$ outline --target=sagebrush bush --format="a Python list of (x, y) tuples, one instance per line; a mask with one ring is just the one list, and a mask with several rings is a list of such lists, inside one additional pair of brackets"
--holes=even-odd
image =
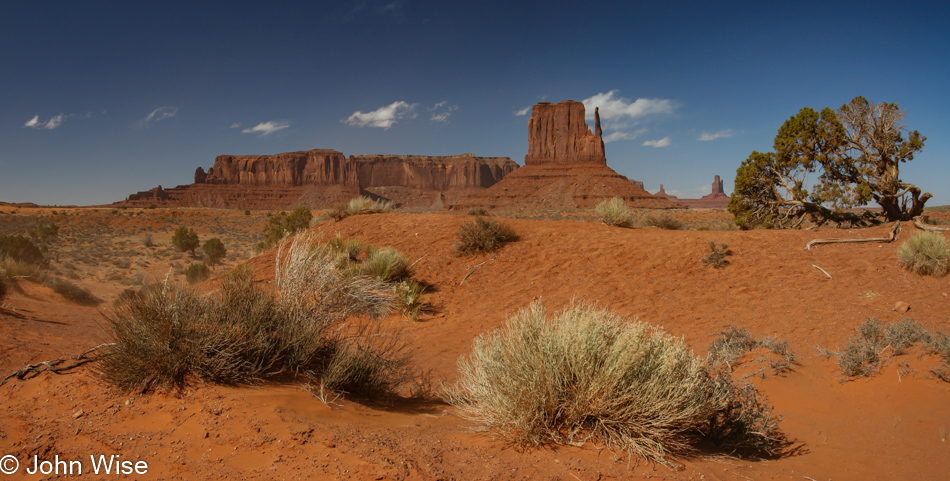
[(461, 225), (456, 234), (456, 240), (454, 244), (454, 251), (460, 255), (473, 254), (496, 251), (509, 242), (517, 241), (518, 237), (514, 230), (506, 223), (492, 219), (476, 216), (472, 221)]
[(633, 227), (634, 223), (632, 212), (621, 198), (614, 197), (610, 199), (600, 202), (595, 208), (595, 212), (599, 217), (601, 222), (609, 226), (626, 227)]
[(917, 343), (925, 345), (926, 352), (939, 356), (944, 363), (950, 364), (950, 337), (940, 331), (933, 333), (913, 319), (905, 319), (884, 326), (879, 319), (871, 318), (859, 326), (843, 349), (835, 353), (843, 374), (848, 377), (869, 377), (876, 373), (885, 361), (881, 356), (889, 349), (892, 356), (901, 355)]
[(715, 268), (721, 268), (727, 266), (729, 263), (727, 257), (732, 255), (732, 252), (726, 243), (718, 243), (711, 239), (708, 244), (710, 252), (701, 258), (701, 263), (705, 266), (711, 266)]
[(360, 196), (350, 200), (347, 204), (337, 206), (329, 211), (328, 215), (335, 220), (341, 220), (349, 216), (356, 215), (391, 212), (394, 207), (393, 202), (386, 200), (375, 200), (366, 196)]
[(666, 455), (693, 452), (695, 442), (704, 437), (733, 449), (751, 449), (767, 453), (774, 451), (782, 440), (774, 417), (760, 395), (753, 395), (754, 403), (739, 395), (751, 388), (736, 388), (726, 374), (714, 376), (681, 340), (642, 322), (630, 322), (610, 312), (582, 304), (549, 316), (539, 302), (509, 318), (503, 328), (476, 338), (471, 354), (459, 359), (459, 381), (447, 389), (446, 400), (460, 409), (460, 414), (488, 429), (497, 430), (522, 445), (594, 441), (652, 460), (667, 463)]
[(879, 351), (882, 350), (882, 326), (879, 319), (869, 319), (858, 328), (856, 333), (852, 335), (844, 349), (837, 353), (839, 366), (846, 377), (870, 376), (879, 369), (881, 359)]
[[(325, 245), (312, 246), (312, 236), (298, 236), (286, 251), (283, 244), (277, 256), (275, 290), (264, 290), (253, 284), (249, 269), (236, 269), (222, 278), (220, 289), (207, 297), (185, 288), (164, 285), (151, 287), (117, 305), (114, 316), (109, 319), (116, 345), (111, 355), (102, 362), (101, 371), (106, 380), (124, 390), (181, 389), (194, 380), (219, 383), (254, 383), (289, 371), (302, 376), (320, 376), (332, 363), (345, 364), (353, 349), (362, 349), (361, 365), (378, 364), (356, 370), (364, 373), (376, 369), (385, 377), (384, 385), (393, 386), (405, 379), (408, 363), (398, 335), (384, 336), (370, 324), (360, 324), (353, 320), (365, 315), (375, 316), (389, 311), (392, 300), (392, 287), (366, 276), (349, 276), (337, 267), (335, 254)], [(336, 374), (340, 369), (335, 367), (331, 379), (339, 385), (355, 390), (363, 381)]]
[(48, 263), (39, 247), (34, 244), (29, 238), (18, 235), (14, 236), (10, 235), (0, 235), (0, 260), (5, 258), (14, 261), (21, 262), (41, 267), (46, 267)]
[(44, 284), (49, 287), (55, 292), (61, 295), (68, 300), (77, 304), (89, 306), (97, 305), (103, 301), (92, 294), (89, 290), (74, 284), (61, 278), (52, 276), (47, 278)]
[(201, 263), (197, 263), (188, 266), (184, 272), (188, 283), (192, 284), (204, 281), (210, 277), (211, 272), (207, 264)]
[(644, 226), (650, 226), (668, 230), (680, 230), (684, 228), (684, 224), (674, 217), (667, 213), (652, 213), (643, 217), (639, 222)]
[(747, 329), (731, 325), (723, 331), (711, 342), (708, 352), (708, 362), (714, 369), (722, 369), (724, 364), (731, 372), (732, 363), (744, 356), (748, 352), (761, 347), (778, 356), (777, 358), (766, 359), (777, 375), (791, 370), (797, 362), (797, 357), (790, 348), (788, 341), (777, 341), (773, 338), (765, 338), (757, 339), (752, 336)]
[(938, 233), (928, 232), (919, 232), (900, 245), (897, 252), (899, 263), (918, 275), (929, 275), (941, 277), (950, 272), (950, 246), (944, 236)]

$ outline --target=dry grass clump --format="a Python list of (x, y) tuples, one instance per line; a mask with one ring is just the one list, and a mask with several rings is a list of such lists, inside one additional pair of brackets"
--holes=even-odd
[(476, 216), (472, 221), (461, 225), (456, 234), (456, 240), (454, 244), (454, 249), (457, 255), (473, 255), (479, 253), (492, 252), (499, 249), (509, 242), (513, 242), (519, 239), (514, 230), (507, 224), (497, 220)]
[(59, 277), (48, 276), (43, 284), (55, 292), (61, 295), (66, 299), (77, 304), (88, 306), (94, 306), (99, 304), (103, 301), (92, 294), (89, 290), (76, 285)]
[[(921, 344), (925, 346), (926, 352), (940, 357), (944, 363), (950, 365), (950, 337), (940, 331), (932, 333), (913, 319), (905, 319), (884, 326), (880, 320), (871, 318), (857, 328), (857, 332), (851, 337), (843, 349), (834, 353), (838, 358), (838, 364), (846, 377), (870, 377), (880, 369), (885, 360), (882, 356), (889, 348), (892, 356), (904, 355), (914, 345)], [(947, 368), (937, 368), (932, 371), (941, 379), (947, 380), (941, 374)]]
[(204, 263), (195, 263), (197, 264), (192, 264), (187, 267), (184, 272), (188, 283), (192, 284), (204, 281), (210, 277), (211, 272), (208, 266)]
[(478, 216), (491, 216), (491, 213), (487, 209), (480, 207), (476, 208), (473, 208), (467, 211), (467, 215)]
[(680, 230), (684, 228), (684, 223), (667, 213), (651, 213), (640, 219), (640, 224), (644, 226), (656, 227), (668, 230)]
[(897, 252), (899, 263), (918, 275), (932, 275), (940, 278), (950, 272), (950, 246), (944, 236), (938, 233), (926, 232), (919, 232), (900, 245)]
[(352, 215), (370, 214), (391, 212), (394, 208), (393, 202), (386, 200), (375, 200), (366, 196), (360, 196), (350, 200), (348, 204), (341, 205), (334, 208), (329, 211), (328, 215), (332, 218), (338, 221)]
[(718, 243), (711, 239), (708, 244), (710, 252), (701, 258), (701, 263), (705, 266), (711, 266), (715, 268), (721, 268), (727, 266), (729, 263), (727, 257), (732, 255), (732, 251), (728, 249), (728, 244), (724, 243)]
[(539, 302), (509, 318), (503, 328), (477, 338), (470, 355), (459, 358), (459, 381), (447, 390), (447, 401), (458, 407), (462, 416), (501, 433), (522, 445), (538, 445), (550, 443), (574, 444), (592, 441), (667, 465), (667, 455), (694, 452), (693, 443), (705, 438), (729, 449), (750, 449), (764, 453), (774, 452), (782, 439), (770, 409), (754, 387), (735, 388), (727, 374), (712, 375), (701, 360), (691, 353), (683, 341), (643, 322), (630, 322), (610, 312), (583, 304), (549, 315)]
[(102, 364), (101, 371), (107, 381), (125, 390), (182, 389), (194, 380), (219, 383), (250, 383), (292, 372), (303, 377), (346, 387), (358, 395), (360, 386), (371, 387), (369, 395), (378, 395), (376, 380), (365, 385), (361, 379), (383, 378), (385, 386), (392, 387), (406, 381), (408, 361), (396, 335), (387, 342), (365, 317), (375, 317), (390, 310), (393, 296), (391, 286), (371, 277), (346, 274), (337, 264), (337, 255), (325, 245), (312, 245), (312, 236), (298, 236), (286, 251), (283, 244), (278, 252), (274, 290), (264, 290), (254, 284), (247, 269), (237, 269), (225, 276), (218, 291), (207, 297), (187, 289), (165, 285), (147, 289), (117, 305), (115, 315), (109, 319), (116, 345), (112, 354)]
[(426, 288), (415, 280), (409, 279), (401, 282), (396, 285), (396, 296), (403, 314), (407, 316), (413, 321), (418, 321), (420, 314), (425, 307), (424, 296)]
[(634, 227), (634, 221), (632, 212), (620, 197), (614, 197), (610, 199), (600, 202), (595, 208), (595, 212), (603, 223), (609, 226), (626, 227)]
[(356, 264), (358, 274), (371, 276), (386, 282), (395, 282), (410, 278), (412, 274), (408, 258), (403, 254), (394, 248), (390, 247), (379, 248), (373, 247), (368, 249), (368, 254), (366, 259), (362, 263)]
[(778, 357), (760, 359), (760, 361), (766, 361), (776, 375), (792, 370), (793, 365), (797, 364), (797, 358), (794, 352), (790, 349), (788, 341), (778, 341), (773, 338), (767, 338), (755, 339), (747, 329), (731, 325), (723, 331), (711, 342), (708, 352), (708, 363), (714, 368), (720, 369), (724, 364), (731, 371), (734, 363), (748, 353), (758, 348), (763, 348)]

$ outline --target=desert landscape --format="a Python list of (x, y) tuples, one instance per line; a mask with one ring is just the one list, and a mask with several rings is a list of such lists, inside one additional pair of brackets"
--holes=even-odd
[[(4, 341), (0, 450), (26, 475), (56, 479), (105, 470), (138, 479), (785, 479), (941, 479), (950, 467), (948, 342), (950, 294), (944, 271), (925, 276), (907, 269), (899, 251), (916, 229), (944, 238), (950, 209), (928, 207), (926, 220), (864, 228), (816, 223), (794, 230), (738, 230), (733, 213), (720, 209), (690, 209), (649, 193), (606, 166), (599, 121), (593, 133), (584, 122), (583, 103), (538, 104), (529, 123), (529, 158), (497, 183), (407, 185), (405, 179), (387, 180), (422, 198), (457, 199), (438, 208), (395, 202), (354, 183), (351, 194), (368, 194), (326, 210), (306, 206), (330, 198), (300, 193), (322, 183), (293, 180), (326, 164), (321, 151), (240, 161), (229, 175), (254, 202), (271, 202), (271, 211), (142, 205), (185, 201), (186, 196), (137, 195), (110, 206), (61, 208), (5, 204), (0, 209), (0, 230), (6, 251), (0, 327)], [(619, 327), (639, 321), (668, 333), (659, 364), (637, 376), (660, 376), (675, 361), (698, 378), (657, 378), (661, 390), (698, 381), (698, 398), (713, 407), (662, 428), (647, 427), (661, 419), (635, 413), (633, 421), (611, 420), (611, 412), (579, 412), (579, 425), (541, 424), (542, 437), (533, 439), (529, 425), (494, 419), (477, 394), (473, 350), (534, 313), (575, 316), (578, 307), (621, 317)], [(243, 351), (272, 336), (291, 336), (295, 352), (322, 338), (308, 357), (244, 358)], [(285, 196), (268, 197), (283, 177), (298, 186), (290, 214)], [(205, 199), (216, 196), (211, 178), (233, 159), (220, 157), (202, 181)], [(279, 313), (299, 312), (328, 321), (316, 331)], [(373, 358), (340, 374), (347, 352), (370, 352)], [(292, 328), (248, 327), (264, 309), (277, 309), (268, 322)], [(635, 439), (612, 432), (612, 423), (632, 422)], [(443, 160), (425, 159), (429, 178), (440, 178)], [(219, 322), (238, 322), (209, 332), (225, 341), (195, 336)], [(231, 203), (241, 200), (225, 180), (220, 182)], [(516, 365), (519, 354), (508, 352), (499, 366)], [(724, 196), (718, 177), (707, 200)], [(488, 397), (508, 390), (489, 383)], [(646, 384), (631, 396), (653, 396)], [(15, 237), (34, 247), (13, 248)], [(526, 366), (528, 377), (544, 370)]]

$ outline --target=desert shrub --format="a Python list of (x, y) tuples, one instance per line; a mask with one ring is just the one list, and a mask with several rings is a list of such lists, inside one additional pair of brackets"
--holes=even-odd
[(7, 283), (6, 276), (2, 275), (0, 275), (0, 300), (2, 300), (6, 295), (9, 289)]
[(499, 249), (509, 242), (517, 241), (518, 237), (514, 230), (506, 223), (492, 219), (476, 216), (472, 221), (461, 225), (457, 232), (454, 247), (455, 252), (460, 255), (473, 255), (478, 253), (491, 252)]
[(250, 210), (245, 210), (244, 213), (245, 216), (249, 216), (251, 214)]
[(726, 329), (721, 331), (719, 335), (712, 341), (708, 350), (708, 355), (712, 365), (732, 363), (750, 351), (759, 346), (759, 342), (754, 338), (747, 329), (731, 325)]
[(914, 320), (905, 318), (903, 320), (891, 323), (886, 326), (881, 337), (881, 343), (892, 348), (893, 355), (900, 355), (916, 343), (929, 343), (931, 340), (931, 335), (927, 329)]
[[(497, 430), (522, 445), (595, 441), (665, 464), (667, 454), (689, 453), (698, 439), (706, 437), (728, 443), (731, 449), (748, 448), (768, 451), (776, 447), (780, 437), (770, 409), (761, 402), (754, 406), (738, 395), (748, 388), (736, 389), (727, 376), (713, 376), (682, 340), (641, 322), (630, 322), (612, 313), (582, 304), (554, 314), (550, 319), (539, 302), (509, 318), (503, 328), (476, 338), (471, 354), (459, 358), (459, 381), (447, 389), (447, 401), (459, 408), (462, 417), (479, 422), (484, 428)], [(746, 417), (756, 421), (740, 422)]]
[(217, 238), (211, 238), (203, 244), (202, 249), (205, 261), (208, 265), (212, 267), (227, 255), (227, 251), (223, 243)]
[(473, 208), (469, 210), (468, 209), (467, 215), (478, 216), (491, 216), (491, 213), (487, 209), (480, 207), (476, 208)]
[(360, 196), (350, 200), (347, 204), (341, 205), (332, 209), (327, 213), (330, 217), (336, 220), (341, 220), (349, 216), (356, 215), (391, 212), (394, 207), (392, 201), (382, 200), (375, 200), (366, 196)]
[(46, 267), (48, 263), (39, 247), (34, 244), (29, 238), (18, 235), (14, 236), (10, 235), (0, 235), (0, 259), (7, 259), (25, 263), (41, 267)]
[(727, 257), (732, 255), (732, 251), (728, 249), (728, 244), (724, 243), (718, 243), (711, 239), (708, 244), (710, 252), (701, 259), (701, 263), (705, 266), (711, 266), (715, 268), (721, 268), (727, 266), (729, 263)]
[(425, 288), (415, 280), (409, 279), (401, 282), (396, 285), (396, 297), (401, 309), (402, 313), (407, 316), (413, 321), (418, 321), (419, 316), (424, 306), (423, 296), (425, 292)]
[(173, 246), (174, 246), (181, 252), (191, 251), (192, 255), (195, 256), (195, 252), (199, 245), (199, 238), (197, 234), (193, 229), (189, 229), (183, 226), (179, 226), (176, 230), (171, 240)]
[(269, 215), (270, 219), (264, 230), (265, 240), (259, 246), (259, 250), (263, 251), (274, 246), (287, 236), (292, 236), (307, 229), (312, 219), (312, 214), (309, 208), (305, 206), (300, 206), (295, 209), (288, 215), (282, 212), (276, 215)]
[(944, 236), (938, 233), (922, 232), (916, 234), (898, 248), (898, 255), (899, 263), (918, 275), (932, 275), (938, 277), (946, 275), (950, 270), (950, 248)]
[(382, 332), (378, 327), (367, 324), (361, 324), (355, 328), (356, 335), (351, 334), (334, 344), (328, 363), (321, 374), (320, 379), (324, 387), (338, 394), (355, 394), (365, 399), (383, 401), (390, 399), (397, 388), (411, 378), (409, 358), (406, 353), (406, 346), (399, 332)]
[(288, 235), (294, 235), (308, 228), (312, 219), (312, 214), (310, 209), (305, 206), (299, 206), (292, 211), (283, 221), (283, 227)]
[(634, 224), (632, 212), (620, 197), (614, 197), (598, 204), (595, 208), (595, 212), (603, 223), (609, 226), (626, 227), (633, 227)]
[(44, 284), (55, 292), (61, 295), (68, 300), (77, 304), (89, 306), (97, 305), (103, 301), (92, 294), (89, 290), (76, 285), (68, 281), (58, 277), (48, 277)]
[(369, 249), (367, 257), (362, 263), (358, 264), (357, 272), (362, 275), (371, 276), (385, 282), (392, 282), (410, 278), (412, 274), (407, 257), (396, 249), (391, 247), (385, 247), (381, 248), (373, 248)]
[(357, 239), (343, 238), (338, 236), (328, 241), (328, 246), (332, 249), (344, 255), (350, 261), (357, 261), (361, 253), (366, 249), (366, 245), (361, 240)]
[[(274, 292), (260, 289), (252, 281), (249, 269), (236, 269), (222, 278), (220, 289), (207, 298), (191, 290), (167, 285), (150, 288), (118, 305), (110, 322), (116, 344), (112, 355), (104, 360), (100, 370), (107, 381), (125, 390), (181, 389), (193, 380), (221, 383), (241, 383), (256, 382), (290, 371), (303, 376), (319, 376), (335, 363), (343, 365), (351, 353), (364, 365), (373, 362), (380, 364), (384, 385), (393, 386), (408, 369), (408, 358), (402, 354), (400, 335), (383, 336), (368, 321), (353, 327), (352, 319), (364, 315), (379, 315), (389, 310), (393, 290), (385, 284), (364, 276), (346, 276), (335, 264), (335, 258), (325, 246), (311, 247), (312, 237), (303, 241), (295, 240), (287, 252), (279, 252)], [(362, 381), (349, 379), (345, 373), (350, 372), (337, 366), (328, 378), (348, 389), (358, 389)]]
[(151, 232), (147, 232), (143, 237), (142, 241), (143, 245), (144, 246), (148, 248), (155, 246), (153, 235)]
[(191, 284), (201, 282), (209, 278), (211, 273), (207, 264), (201, 263), (196, 263), (188, 266), (184, 272), (187, 281)]
[(674, 217), (667, 213), (652, 213), (643, 217), (640, 222), (644, 226), (658, 227), (659, 228), (669, 230), (680, 230), (684, 228), (684, 224)]
[(869, 319), (858, 328), (856, 333), (852, 335), (844, 349), (837, 353), (839, 366), (845, 376), (850, 377), (870, 376), (878, 370), (881, 361), (879, 352), (882, 343), (881, 339), (882, 331), (880, 319)]
[(41, 242), (46, 242), (58, 236), (60, 227), (53, 223), (47, 224), (49, 225), (40, 224), (28, 231), (28, 236)]

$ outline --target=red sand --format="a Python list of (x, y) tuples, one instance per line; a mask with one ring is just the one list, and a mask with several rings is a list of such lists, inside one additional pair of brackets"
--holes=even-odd
[[(90, 454), (121, 454), (123, 459), (147, 461), (150, 469), (141, 479), (641, 479), (791, 479), (836, 480), (945, 479), (950, 471), (950, 444), (940, 438), (950, 429), (950, 384), (935, 379), (928, 369), (939, 361), (918, 351), (895, 358), (874, 378), (844, 382), (834, 361), (819, 355), (816, 346), (833, 350), (843, 345), (856, 327), (871, 316), (890, 323), (909, 315), (933, 330), (950, 331), (950, 278), (917, 277), (896, 265), (896, 246), (915, 230), (909, 227), (897, 244), (821, 245), (808, 252), (801, 248), (814, 237), (876, 237), (887, 229), (799, 231), (665, 231), (653, 228), (630, 230), (572, 221), (508, 220), (522, 238), (493, 255), (460, 258), (451, 253), (454, 232), (469, 217), (438, 214), (386, 214), (353, 217), (315, 227), (328, 237), (338, 234), (398, 248), (417, 263), (417, 278), (435, 287), (428, 297), (437, 312), (414, 324), (395, 317), (389, 320), (405, 327), (414, 347), (418, 364), (449, 384), (455, 377), (458, 356), (469, 351), (474, 337), (502, 324), (506, 315), (540, 298), (549, 308), (561, 307), (575, 300), (590, 300), (683, 336), (699, 355), (729, 323), (749, 329), (754, 336), (788, 339), (800, 362), (791, 374), (752, 378), (784, 417), (781, 427), (797, 448), (778, 460), (680, 459), (680, 471), (616, 456), (591, 446), (519, 450), (488, 434), (471, 433), (472, 424), (454, 416), (452, 407), (437, 402), (372, 409), (344, 399), (343, 406), (325, 406), (295, 385), (243, 387), (196, 386), (182, 397), (164, 394), (132, 395), (111, 391), (87, 368), (68, 375), (45, 374), (28, 381), (13, 380), (0, 389), (0, 455), (17, 455), (23, 468), (28, 459), (87, 459)], [(16, 307), (19, 318), (0, 310), (0, 333), (5, 348), (0, 356), (0, 373), (6, 374), (30, 362), (77, 353), (107, 337), (105, 323), (97, 309), (71, 305), (44, 288), (24, 282), (25, 293), (13, 293), (2, 303)], [(728, 243), (734, 252), (729, 267), (714, 270), (699, 264), (710, 239)], [(259, 278), (273, 277), (273, 252), (251, 261)], [(912, 306), (905, 315), (891, 310), (898, 300)], [(830, 281), (812, 265), (818, 265), (834, 277)], [(484, 262), (462, 285), (462, 277)]]

